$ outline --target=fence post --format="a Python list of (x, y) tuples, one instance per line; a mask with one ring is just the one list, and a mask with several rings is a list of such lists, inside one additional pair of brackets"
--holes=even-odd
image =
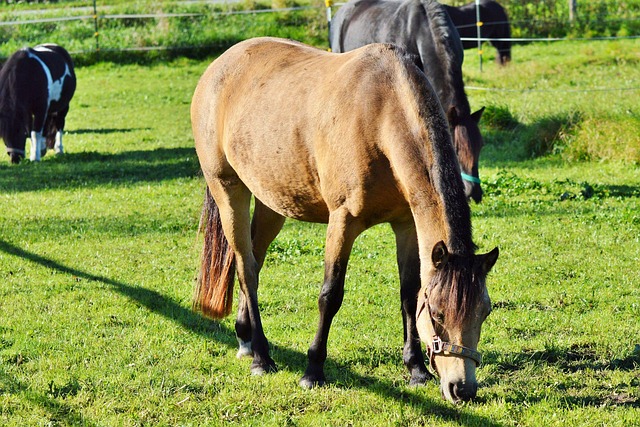
[(331, 32), (332, 11), (333, 0), (325, 0), (326, 9), (326, 13), (328, 29), (329, 50), (331, 50), (331, 38), (330, 40)]
[(93, 7), (94, 27), (94, 31), (95, 47), (97, 59), (99, 59), (99, 50), (100, 52), (99, 43), (99, 32), (98, 15), (97, 11), (96, 0), (93, 0)]
[(483, 24), (481, 20), (480, 13), (480, 0), (476, 0), (476, 17), (477, 35), (479, 62), (479, 66), (480, 72), (482, 72), (483, 64), (482, 51), (481, 28)]

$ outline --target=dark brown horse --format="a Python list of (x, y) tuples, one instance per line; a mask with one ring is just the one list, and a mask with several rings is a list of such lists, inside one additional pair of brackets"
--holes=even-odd
[[(452, 401), (467, 400), (477, 395), (475, 374), (480, 326), (491, 309), (484, 278), (498, 257), (497, 249), (485, 255), (474, 255), (470, 214), (444, 113), (426, 77), (400, 47), (376, 44), (345, 54), (332, 54), (285, 39), (258, 38), (236, 44), (211, 64), (202, 77), (192, 98), (191, 115), (196, 150), (207, 185), (201, 227), (204, 231), (204, 246), (194, 304), (210, 317), (219, 318), (231, 313), (235, 273), (241, 288), (236, 327), (241, 355), (253, 355), (252, 373), (259, 374), (276, 370), (262, 326), (258, 303), (258, 278), (268, 247), (284, 225), (285, 218), (327, 223), (324, 282), (319, 296), (320, 325), (308, 352), (309, 363), (300, 384), (306, 388), (325, 384), (324, 368), (330, 326), (342, 303), (347, 265), (353, 242), (362, 231), (378, 223), (390, 222), (396, 237), (405, 343), (402, 357), (414, 384), (421, 384), (431, 377), (426, 368), (417, 330), (430, 348), (431, 364), (441, 376), (443, 396)], [(252, 194), (256, 201), (252, 221), (249, 214)]]
[[(480, 25), (480, 34), (481, 38), (491, 38), (490, 42), (496, 49), (498, 53), (496, 60), (499, 65), (507, 65), (511, 60), (511, 29), (507, 14), (504, 8), (497, 2), (493, 0), (480, 0), (479, 5)], [(472, 39), (478, 37), (477, 25), (478, 12), (476, 2), (473, 1), (465, 5), (458, 7), (443, 5), (457, 29), (462, 39)], [(470, 49), (479, 47), (477, 41), (469, 40), (462, 40), (463, 49)]]
[(441, 4), (434, 0), (352, 0), (340, 8), (332, 22), (330, 30), (331, 48), (333, 52), (346, 52), (370, 43), (391, 43), (401, 46), (416, 57), (418, 64), (427, 76), (436, 92), (441, 103), (447, 114), (460, 164), (466, 195), (477, 202), (481, 202), (482, 192), (478, 171), (478, 163), (483, 141), (478, 125), (483, 109), (471, 114), (470, 105), (464, 90), (462, 71), (464, 53), (458, 33), (449, 16)]

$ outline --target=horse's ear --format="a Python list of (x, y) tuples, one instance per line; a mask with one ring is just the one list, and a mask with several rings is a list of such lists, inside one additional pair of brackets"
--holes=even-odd
[(436, 243), (432, 251), (432, 263), (436, 269), (440, 269), (445, 266), (448, 261), (449, 255), (448, 249), (443, 241), (438, 241), (440, 242)]
[(484, 105), (482, 108), (475, 112), (471, 114), (471, 118), (477, 123), (479, 123), (480, 120), (483, 113), (485, 109)]
[(481, 258), (481, 268), (483, 273), (486, 274), (490, 271), (495, 264), (497, 260), (499, 255), (499, 250), (496, 246), (493, 250), (486, 254), (480, 256)]
[(450, 106), (447, 112), (447, 118), (449, 123), (452, 128), (456, 126), (459, 122), (458, 113), (454, 105)]

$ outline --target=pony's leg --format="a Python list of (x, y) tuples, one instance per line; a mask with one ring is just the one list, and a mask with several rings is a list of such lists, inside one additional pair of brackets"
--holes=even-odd
[(62, 144), (63, 135), (63, 131), (59, 129), (56, 133), (55, 138), (54, 152), (57, 154), (64, 154), (63, 143)]
[(65, 122), (66, 116), (70, 108), (67, 107), (56, 114), (55, 121), (56, 126), (56, 130), (54, 149), (55, 154), (64, 154), (63, 144), (62, 142), (63, 134), (63, 130), (65, 126)]
[(31, 143), (30, 158), (31, 161), (40, 161), (42, 156), (46, 153), (46, 145), (45, 138), (41, 132), (36, 131), (32, 130), (30, 139)]
[(46, 110), (37, 109), (34, 114), (33, 126), (31, 132), (31, 144), (30, 161), (40, 161), (42, 156), (46, 153), (46, 142), (44, 134), (46, 117)]
[(276, 365), (269, 355), (269, 345), (264, 333), (259, 312), (257, 292), (258, 282), (259, 265), (253, 253), (250, 226), (250, 208), (251, 194), (245, 185), (238, 181), (233, 184), (224, 185), (217, 181), (209, 183), (210, 190), (218, 206), (223, 230), (228, 241), (236, 256), (236, 272), (248, 314), (251, 331), (251, 341), (253, 356), (253, 361), (251, 367), (252, 374), (257, 375), (276, 370)]
[(427, 370), (416, 325), (417, 303), (417, 295), (421, 288), (420, 273), (420, 263), (416, 230), (413, 221), (392, 224), (396, 239), (397, 255), (401, 287), (401, 303), (404, 331), (403, 362), (411, 374), (410, 385), (416, 385), (423, 384), (433, 377)]
[[(253, 250), (254, 256), (258, 264), (258, 271), (262, 268), (268, 247), (280, 231), (285, 221), (285, 218), (267, 207), (256, 198), (255, 203), (253, 218), (251, 225), (251, 230)], [(247, 302), (241, 291), (239, 300), (238, 313), (235, 326), (239, 347), (237, 357), (249, 356), (253, 356), (251, 341), (252, 333)]]
[(365, 228), (363, 224), (355, 221), (346, 208), (344, 207), (330, 213), (327, 231), (325, 253), (325, 266), (324, 281), (318, 301), (319, 311), (319, 326), (313, 341), (308, 351), (308, 366), (300, 382), (301, 387), (310, 388), (323, 385), (326, 380), (324, 372), (324, 365), (327, 355), (327, 341), (332, 320), (342, 304), (344, 293), (344, 282), (349, 257), (354, 240)]

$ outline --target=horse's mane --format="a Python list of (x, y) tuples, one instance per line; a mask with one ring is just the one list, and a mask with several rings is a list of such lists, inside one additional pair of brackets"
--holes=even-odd
[(419, 0), (423, 6), (428, 19), (429, 26), (439, 59), (445, 70), (446, 87), (450, 88), (451, 100), (451, 105), (442, 105), (446, 112), (452, 104), (455, 106), (459, 115), (469, 115), (471, 111), (469, 103), (464, 91), (464, 86), (462, 72), (462, 65), (464, 53), (461, 41), (458, 33), (443, 5), (434, 0)]
[(404, 54), (405, 64), (412, 64), (415, 68), (415, 72), (408, 71), (408, 77), (411, 87), (411, 92), (416, 97), (418, 104), (418, 113), (424, 123), (427, 123), (428, 139), (433, 161), (429, 168), (429, 175), (441, 200), (444, 215), (448, 229), (448, 239), (446, 243), (450, 252), (457, 254), (468, 255), (475, 253), (476, 247), (472, 240), (471, 214), (460, 176), (460, 169), (456, 153), (453, 146), (448, 124), (446, 118), (437, 112), (441, 111), (436, 94), (428, 80), (416, 64), (413, 56)]
[[(436, 125), (429, 128), (429, 139), (431, 143), (433, 162), (429, 169), (429, 174), (442, 203), (444, 216), (448, 229), (446, 245), (450, 253), (448, 262), (441, 268), (437, 269), (429, 286), (429, 290), (436, 284), (442, 284), (448, 287), (448, 295), (446, 299), (445, 318), (463, 320), (481, 295), (481, 288), (478, 282), (473, 280), (473, 265), (476, 246), (473, 242), (470, 208), (465, 196), (459, 166), (448, 129), (448, 125), (444, 116), (440, 115), (435, 118), (429, 118)], [(424, 90), (419, 90), (415, 94), (425, 94)]]
[(14, 54), (8, 59), (0, 70), (0, 137), (6, 141), (11, 135), (11, 130), (15, 128), (15, 123), (22, 125), (23, 116), (20, 112), (20, 97), (16, 90), (18, 86), (17, 77), (18, 79), (18, 63), (25, 55), (24, 51), (20, 50)]

